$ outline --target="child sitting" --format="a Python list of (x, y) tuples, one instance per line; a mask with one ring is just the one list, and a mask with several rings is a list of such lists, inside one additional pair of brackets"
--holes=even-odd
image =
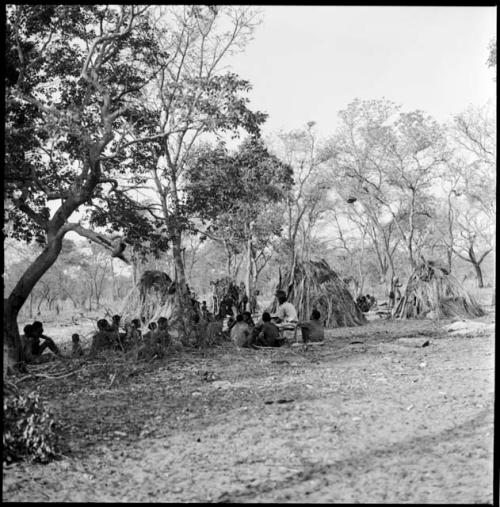
[(72, 336), (72, 357), (76, 357), (83, 356), (84, 352), (81, 346), (80, 342), (80, 338), (78, 334), (74, 333)]

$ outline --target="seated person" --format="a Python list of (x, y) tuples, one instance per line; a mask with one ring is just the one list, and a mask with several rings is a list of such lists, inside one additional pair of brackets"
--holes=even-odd
[(116, 333), (111, 327), (106, 319), (100, 319), (97, 321), (97, 325), (98, 331), (92, 336), (92, 342), (90, 351), (92, 354), (100, 350), (115, 348), (116, 342)]
[(149, 323), (147, 327), (148, 329), (143, 335), (143, 340), (149, 339), (151, 335), (157, 328), (157, 323), (153, 321)]
[(313, 342), (324, 342), (324, 326), (320, 319), (321, 315), (319, 311), (316, 309), (312, 311), (309, 321), (299, 322), (298, 325), (302, 331), (302, 338), (304, 343)]
[(258, 324), (255, 328), (254, 335), (255, 337), (254, 344), (258, 346), (267, 347), (277, 347), (281, 346), (284, 340), (281, 339), (278, 327), (271, 321), (271, 317), (268, 312), (264, 312), (262, 316), (262, 323)]
[(291, 323), (295, 323), (298, 321), (297, 312), (293, 304), (287, 301), (285, 292), (282, 290), (276, 291), (276, 296), (278, 300), (279, 305), (275, 314), (271, 315), (272, 321), (280, 328), (285, 327)]
[(120, 330), (120, 326), (121, 316), (116, 314), (112, 316), (112, 322), (110, 328), (118, 332)]
[(112, 316), (112, 322), (110, 326), (110, 330), (112, 330), (115, 334), (115, 341), (118, 348), (123, 349), (123, 342), (125, 338), (126, 333), (124, 332), (120, 332), (121, 322), (121, 316), (117, 314)]
[[(26, 326), (24, 329), (26, 339), (25, 342), (25, 348), (24, 350), (27, 362), (43, 362), (51, 359), (50, 355), (41, 356), (47, 348), (57, 356), (62, 358), (62, 355), (59, 349), (51, 338), (44, 335), (43, 332), (43, 325), (40, 321), (36, 321), (30, 326)], [(43, 343), (39, 342), (43, 339)]]
[(164, 317), (160, 317), (157, 322), (157, 327), (152, 332), (151, 337), (163, 348), (168, 347), (171, 343), (171, 338), (168, 332), (168, 320)]
[[(139, 339), (143, 338), (142, 337), (141, 326), (141, 322), (138, 318), (132, 320), (132, 326), (134, 327), (137, 332)], [(144, 316), (143, 319), (145, 320)]]
[(251, 328), (255, 328), (255, 324), (250, 313), (251, 312), (246, 311), (242, 313), (243, 319), (243, 321), (247, 323)]
[(245, 322), (242, 314), (238, 314), (235, 322), (230, 332), (230, 336), (232, 341), (239, 347), (249, 347), (252, 342), (252, 330), (250, 326)]
[(80, 338), (78, 334), (74, 333), (72, 336), (72, 357), (76, 357), (83, 356), (84, 352), (81, 346), (80, 342)]

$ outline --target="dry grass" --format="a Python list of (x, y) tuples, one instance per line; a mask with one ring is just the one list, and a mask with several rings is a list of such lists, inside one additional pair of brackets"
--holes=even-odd
[(473, 296), (467, 292), (455, 278), (440, 267), (428, 261), (416, 268), (408, 282), (404, 297), (400, 301), (396, 310), (394, 316), (401, 319), (426, 317), (432, 311), (437, 318), (461, 317), (474, 318), (483, 316), (484, 312)]
[(301, 319), (308, 319), (313, 309), (319, 310), (327, 328), (359, 326), (367, 322), (363, 314), (357, 306), (346, 285), (324, 260), (297, 263), (293, 273), (286, 272), (282, 280), (286, 282), (282, 284), (285, 291), (290, 284), (293, 284), (287, 300), (293, 303), (297, 310)]

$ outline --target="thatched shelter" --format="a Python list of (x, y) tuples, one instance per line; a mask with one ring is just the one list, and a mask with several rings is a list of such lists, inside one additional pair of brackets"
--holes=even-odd
[(437, 318), (448, 318), (452, 317), (471, 318), (483, 316), (484, 312), (481, 307), (453, 276), (449, 274), (446, 268), (432, 261), (424, 261), (413, 272), (408, 281), (404, 296), (400, 299), (393, 316), (400, 319), (432, 317)]
[(325, 323), (326, 328), (361, 326), (367, 322), (365, 317), (356, 304), (344, 281), (331, 269), (325, 260), (318, 261), (297, 262), (293, 273), (285, 272), (283, 277), (280, 277), (279, 289), (283, 289), (288, 296), (288, 300), (295, 305), (300, 320), (308, 320), (313, 309), (320, 310), (321, 318)]
[(124, 322), (129, 321), (135, 318), (144, 318), (147, 324), (152, 321), (156, 321), (161, 316), (165, 317), (169, 319), (174, 315), (175, 301), (174, 302), (175, 285), (171, 278), (165, 273), (161, 271), (151, 270), (144, 272), (136, 286), (130, 292), (124, 300), (120, 313)]

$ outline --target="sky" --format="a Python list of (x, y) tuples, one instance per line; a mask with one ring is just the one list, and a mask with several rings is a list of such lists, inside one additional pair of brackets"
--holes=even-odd
[(269, 113), (269, 118), (262, 132), (266, 135), (279, 131), (300, 128), (310, 121), (315, 121), (317, 133), (329, 136), (335, 128), (338, 111), (346, 107), (354, 98), (377, 99), (384, 97), (402, 105), (403, 110), (421, 109), (443, 123), (466, 108), (469, 104), (482, 105), (496, 94), (494, 71), (486, 65), (489, 41), (496, 37), (496, 7), (322, 6), (261, 6), (263, 21), (243, 53), (232, 57), (231, 69), (254, 86), (249, 96), (253, 108)]
[(309, 121), (315, 121), (318, 137), (329, 137), (335, 129), (338, 111), (346, 107), (354, 98), (377, 99), (384, 97), (402, 105), (403, 110), (422, 109), (442, 123), (466, 109), (469, 104), (482, 105), (496, 94), (494, 71), (486, 65), (489, 41), (496, 37), (496, 7), (322, 6), (259, 6), (262, 22), (257, 28), (253, 39), (243, 51), (225, 61), (231, 69), (254, 86), (248, 95), (252, 108), (268, 113), (269, 117), (262, 130), (265, 137), (279, 131), (301, 128)]

